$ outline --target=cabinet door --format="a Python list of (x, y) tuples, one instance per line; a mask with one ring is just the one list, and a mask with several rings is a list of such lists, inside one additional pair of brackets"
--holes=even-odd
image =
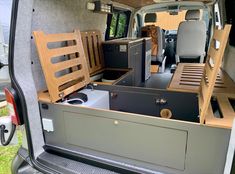
[(148, 165), (149, 164), (165, 166), (180, 170), (185, 170), (185, 162), (187, 146), (187, 138), (188, 134), (187, 131), (174, 129), (141, 123), (122, 120), (117, 120), (103, 116), (91, 115), (80, 113), (64, 112), (66, 143), (78, 147), (109, 154), (113, 156), (117, 156), (126, 159), (140, 161)]
[(104, 44), (103, 47), (104, 53), (105, 67), (108, 68), (128, 68), (128, 46), (125, 44)]
[(159, 96), (157, 93), (156, 95), (143, 93), (138, 92), (122, 91), (112, 91), (111, 94), (111, 109), (114, 110), (126, 112), (128, 112), (140, 114), (155, 116), (159, 117), (159, 105), (156, 104), (156, 99), (160, 97)]

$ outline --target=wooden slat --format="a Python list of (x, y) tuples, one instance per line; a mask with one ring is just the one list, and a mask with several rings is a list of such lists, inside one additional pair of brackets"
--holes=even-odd
[(59, 34), (51, 34), (47, 36), (46, 41), (46, 42), (50, 43), (51, 42), (58, 42), (67, 41), (71, 41), (76, 39), (76, 35), (75, 37), (74, 33), (63, 33)]
[(87, 40), (88, 38), (87, 42), (88, 40), (88, 55), (87, 56), (91, 57), (89, 58), (91, 62), (91, 65), (92, 69), (96, 69), (95, 58), (93, 46), (92, 41), (92, 39), (90, 35), (88, 36), (87, 34)]
[(213, 45), (212, 45), (209, 50), (208, 55), (208, 56), (214, 60), (214, 63), (217, 58), (218, 54), (218, 50), (215, 49)]
[(99, 45), (99, 40), (97, 39), (97, 35), (96, 35), (94, 36), (93, 37), (93, 43), (94, 51), (96, 59), (96, 64), (102, 65), (101, 64), (101, 63), (99, 51), (100, 43)]
[(57, 78), (56, 83), (57, 81), (58, 86), (60, 86), (64, 84), (72, 81), (78, 79), (79, 76), (81, 76), (82, 72), (81, 70), (77, 70), (79, 71), (75, 71), (71, 73), (67, 74)]
[[(205, 67), (205, 72), (207, 79), (212, 79), (213, 75), (214, 75), (213, 72), (213, 68), (211, 68), (211, 67), (208, 62), (207, 64), (206, 62)], [(217, 77), (216, 76), (216, 78), (217, 78)]]
[(217, 95), (217, 100), (221, 111), (224, 118), (225, 119), (230, 119), (232, 122), (235, 117), (235, 113), (229, 101), (229, 100), (228, 96), (221, 94), (219, 95)]
[[(44, 93), (40, 93), (40, 95), (45, 101), (45, 97), (49, 97), (50, 102), (55, 102), (61, 99), (62, 95), (64, 97), (88, 84), (90, 81), (89, 73), (82, 43), (80, 33), (77, 29), (74, 33), (50, 34), (46, 35), (41, 31), (37, 31), (33, 32), (40, 60), (45, 78), (48, 90), (48, 95)], [(51, 49), (47, 46), (49, 42), (58, 42), (60, 41), (68, 41), (74, 43), (70, 46), (66, 47), (62, 47)], [(64, 61), (61, 61), (57, 63), (51, 63), (51, 59), (54, 57), (59, 57), (65, 55), (74, 55), (73, 59)], [(69, 71), (65, 74), (57, 78), (55, 74), (58, 72), (69, 68), (73, 68), (72, 72)]]
[(221, 30), (215, 29), (214, 31), (213, 38), (218, 41), (220, 42), (224, 40), (222, 40), (223, 38), (223, 33), (224, 35), (223, 30)]
[(100, 31), (96, 30), (92, 31), (87, 31), (81, 32), (81, 33), (83, 44), (84, 47), (87, 60), (90, 74), (94, 74), (98, 71), (105, 68), (104, 65), (104, 59), (102, 49), (102, 44), (101, 35)]
[[(201, 85), (197, 85), (188, 83), (183, 83), (186, 81), (191, 82), (189, 81), (196, 82), (201, 81), (202, 77), (202, 73), (200, 74), (196, 74), (192, 72), (190, 73), (184, 73), (182, 72), (185, 67), (187, 67), (187, 68), (192, 66), (204, 69), (204, 64), (196, 64), (197, 66), (193, 65), (195, 64), (180, 63), (177, 68), (168, 87), (168, 90), (184, 92), (190, 92), (197, 93), (199, 90), (199, 86)], [(227, 73), (222, 70), (221, 69), (217, 75), (216, 82), (216, 84), (214, 89), (214, 93), (220, 93), (235, 92), (235, 84), (232, 80), (228, 75)], [(208, 81), (207, 77), (206, 78)]]
[[(215, 60), (213, 68), (210, 68), (209, 62), (208, 60), (210, 57), (207, 58), (206, 64), (207, 64), (204, 68), (204, 74), (202, 78), (201, 84), (199, 92), (199, 96), (203, 96), (203, 102), (199, 102), (200, 114), (199, 112), (200, 118), (200, 123), (203, 124), (204, 124), (206, 117), (209, 105), (210, 105), (211, 98), (216, 82), (217, 75), (219, 72), (223, 57), (225, 49), (228, 40), (230, 29), (231, 31), (231, 25), (226, 25), (224, 29), (220, 31), (215, 30), (214, 34), (213, 38), (214, 38), (219, 41), (220, 41), (220, 45), (219, 49), (215, 52), (214, 53)], [(205, 83), (205, 79), (206, 73), (210, 73), (210, 76), (206, 77), (208, 78), (208, 83)], [(209, 50), (213, 50), (211, 47)]]
[(212, 110), (212, 106), (210, 104), (207, 113), (206, 119), (205, 121), (206, 125), (212, 126), (214, 127), (227, 128), (231, 129), (232, 127), (233, 121), (235, 118), (235, 113), (229, 101), (229, 98), (233, 98), (234, 96), (234, 94), (217, 94), (213, 97), (216, 97), (219, 107), (220, 110), (222, 115), (222, 118), (219, 118), (215, 117)]
[(78, 51), (77, 46), (68, 46), (70, 47), (65, 47), (52, 49), (48, 49), (48, 56), (50, 56), (50, 58), (63, 56), (66, 55), (72, 54), (77, 52)]
[[(55, 72), (61, 71), (66, 69), (71, 68), (76, 66), (81, 65), (82, 61), (78, 58), (74, 58), (76, 59), (72, 59), (57, 63), (53, 64), (53, 68)], [(78, 70), (78, 69), (79, 68), (75, 69)]]

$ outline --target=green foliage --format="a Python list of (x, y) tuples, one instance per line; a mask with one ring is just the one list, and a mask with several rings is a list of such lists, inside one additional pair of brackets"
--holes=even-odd
[[(22, 143), (22, 135), (20, 131), (17, 131), (18, 141), (19, 141), (18, 145), (13, 145), (5, 147), (1, 146), (0, 147), (0, 174), (11, 174), (11, 165), (12, 161), (16, 154), (18, 150)], [(0, 117), (3, 116), (7, 116), (8, 114), (7, 108), (3, 108), (1, 109), (0, 110)]]
[(7, 116), (8, 115), (8, 111), (6, 107), (1, 109), (0, 110), (0, 116)]
[(114, 13), (112, 17), (112, 19), (110, 27), (110, 38), (119, 38), (124, 37), (126, 25), (127, 20), (127, 16), (123, 13)]
[(118, 39), (120, 37), (124, 37), (126, 24), (126, 15), (124, 14), (120, 14), (118, 24), (117, 35)]
[(118, 14), (116, 13), (114, 13), (112, 17), (112, 19), (110, 27), (110, 37), (115, 37), (116, 28), (117, 18)]
[(11, 174), (11, 165), (12, 161), (14, 158), (16, 154), (22, 143), (22, 134), (19, 130), (18, 132), (17, 130), (18, 142), (19, 140), (18, 145), (13, 145), (5, 147), (0, 146), (0, 174)]

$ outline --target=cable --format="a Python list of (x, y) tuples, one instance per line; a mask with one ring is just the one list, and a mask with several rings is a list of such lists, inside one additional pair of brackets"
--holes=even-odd
[(4, 147), (5, 146), (9, 145), (14, 135), (16, 129), (16, 125), (12, 124), (12, 129), (9, 136), (7, 142), (5, 139), (5, 132), (6, 126), (5, 125), (1, 125), (0, 128), (1, 143)]

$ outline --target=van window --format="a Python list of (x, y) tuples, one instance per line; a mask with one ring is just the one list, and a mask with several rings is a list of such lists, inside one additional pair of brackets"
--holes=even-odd
[(185, 10), (178, 12), (178, 15), (171, 15), (167, 12), (158, 12), (157, 15), (157, 23), (156, 21), (155, 25), (160, 27), (161, 28), (165, 30), (177, 30), (179, 26), (179, 24), (183, 21), (185, 21), (185, 15), (187, 11)]
[[(184, 21), (185, 21), (185, 17), (187, 10), (182, 10), (178, 12), (179, 13), (175, 15), (171, 15), (169, 12), (157, 12), (157, 20), (154, 24), (153, 22), (152, 25), (158, 26), (162, 29), (167, 30), (178, 30), (179, 24)], [(201, 16), (201, 20), (205, 21), (207, 27), (208, 29), (209, 21), (209, 14), (207, 10), (200, 10)], [(148, 23), (144, 25), (149, 25), (149, 23)]]
[(127, 11), (114, 10), (113, 14), (109, 14), (108, 16), (107, 27), (106, 36), (106, 40), (109, 40), (114, 39), (127, 37), (129, 21), (130, 19), (130, 13), (131, 12)]
[(235, 10), (234, 12), (235, 6), (235, 1), (233, 0), (226, 0), (226, 5), (227, 19), (227, 23), (232, 24), (232, 28), (230, 34), (230, 45), (235, 46)]
[(11, 0), (0, 0), (0, 102), (5, 99), (4, 95), (3, 88), (10, 85), (10, 80), (8, 68), (8, 51), (10, 27), (11, 12), (12, 2)]

